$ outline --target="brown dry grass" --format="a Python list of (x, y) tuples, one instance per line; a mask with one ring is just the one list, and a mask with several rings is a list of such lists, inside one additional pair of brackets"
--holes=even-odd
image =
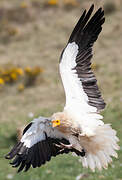
[[(11, 3), (7, 1), (0, 1), (0, 8), (6, 12), (2, 14), (1, 24), (6, 20), (7, 25), (4, 25), (10, 28), (16, 28), (18, 33), (14, 35), (1, 34), (0, 39), (1, 39), (0, 46), (0, 64), (10, 63), (17, 64), (23, 67), (28, 65), (33, 66), (37, 65), (41, 66), (45, 69), (44, 76), (45, 81), (44, 83), (34, 87), (26, 89), (23, 93), (17, 93), (15, 85), (12, 87), (8, 86), (8, 89), (0, 93), (1, 98), (0, 105), (0, 111), (1, 123), (11, 121), (15, 123), (16, 125), (23, 122), (27, 118), (29, 112), (33, 112), (34, 114), (38, 114), (44, 110), (49, 110), (49, 115), (54, 111), (58, 109), (62, 110), (65, 101), (63, 87), (62, 87), (58, 70), (58, 66), (59, 58), (61, 51), (66, 44), (69, 36), (74, 26), (79, 18), (81, 14), (83, 9), (90, 7), (91, 1), (83, 2), (79, 7), (75, 8), (55, 7), (46, 7), (41, 4), (37, 2), (20, 11), (25, 14), (23, 22), (21, 18), (21, 14), (17, 13), (15, 10), (19, 5), (18, 0), (13, 0), (17, 3)], [(121, 91), (122, 85), (121, 86), (122, 64), (121, 54), (122, 42), (122, 12), (119, 7), (113, 14), (106, 16), (106, 22), (103, 27), (103, 30), (98, 41), (97, 42), (94, 49), (94, 61), (99, 65), (99, 69), (96, 73), (98, 80), (106, 101), (111, 102), (113, 98), (118, 103), (122, 101), (121, 95)], [(100, 6), (100, 4), (104, 4), (104, 2), (93, 1), (96, 3), (96, 8)], [(14, 11), (13, 15), (11, 15), (12, 10)], [(2, 33), (4, 30), (2, 28)], [(21, 122), (18, 121), (21, 119)]]

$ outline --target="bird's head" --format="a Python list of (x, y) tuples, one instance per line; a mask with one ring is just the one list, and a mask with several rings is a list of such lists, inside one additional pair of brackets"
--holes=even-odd
[(60, 120), (59, 119), (55, 119), (51, 121), (52, 123), (52, 127), (56, 127), (60, 125)]

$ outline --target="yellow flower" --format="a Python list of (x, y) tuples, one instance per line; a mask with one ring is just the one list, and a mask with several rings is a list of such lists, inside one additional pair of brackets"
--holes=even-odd
[(0, 85), (3, 85), (4, 83), (4, 81), (1, 77), (0, 79)]
[(24, 84), (20, 84), (18, 87), (18, 91), (20, 92), (24, 90), (25, 86), (24, 88)]
[(13, 73), (10, 74), (11, 79), (15, 81), (17, 80), (17, 74), (13, 72)]
[(91, 69), (93, 70), (97, 70), (99, 66), (97, 65), (99, 64), (93, 63), (91, 65)]
[(16, 71), (17, 74), (21, 76), (24, 74), (23, 69), (19, 68), (17, 68)]
[(29, 5), (25, 2), (22, 2), (20, 5), (21, 8), (27, 8), (28, 6)]
[(31, 73), (32, 70), (29, 66), (25, 68), (24, 71), (27, 73)]
[(42, 68), (40, 68), (40, 73), (44, 72), (44, 69)]
[(58, 0), (49, 0), (48, 3), (48, 5), (57, 5), (58, 4)]

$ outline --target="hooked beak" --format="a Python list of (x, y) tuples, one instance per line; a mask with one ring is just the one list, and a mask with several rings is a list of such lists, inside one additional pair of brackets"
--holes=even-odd
[(53, 128), (60, 125), (60, 120), (52, 120), (52, 126)]

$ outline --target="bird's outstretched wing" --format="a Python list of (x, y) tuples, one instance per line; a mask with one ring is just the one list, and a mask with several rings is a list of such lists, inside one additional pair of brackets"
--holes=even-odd
[(104, 109), (105, 105), (105, 103), (98, 88), (97, 82), (96, 78), (91, 69), (92, 48), (94, 43), (97, 39), (102, 29), (102, 24), (103, 24), (105, 20), (104, 16), (104, 12), (101, 7), (97, 10), (95, 14), (91, 17), (94, 7), (94, 5), (92, 5), (89, 10), (88, 12), (84, 11), (81, 17), (75, 27), (70, 37), (67, 45), (63, 51), (60, 58), (60, 72), (65, 91), (66, 98), (66, 102), (65, 109), (71, 108), (70, 109), (70, 110), (74, 109), (78, 111), (82, 111), (83, 112), (87, 110), (89, 112), (95, 112)]
[(21, 170), (28, 171), (31, 166), (34, 168), (39, 167), (47, 162), (51, 160), (51, 157), (56, 156), (60, 154), (72, 152), (74, 152), (78, 155), (80, 156), (84, 156), (84, 153), (80, 152), (77, 150), (73, 148), (70, 149), (64, 148), (61, 146), (62, 144), (67, 145), (71, 144), (69, 142), (69, 141), (62, 137), (61, 137), (60, 133), (58, 136), (58, 132), (54, 130), (53, 131), (51, 127), (46, 127), (43, 122), (42, 125), (39, 117), (39, 120), (37, 120), (27, 125), (23, 132), (23, 135), (21, 139), (12, 149), (5, 157), (7, 159), (12, 159), (14, 160), (10, 163), (12, 166), (13, 167), (18, 168), (18, 172), (23, 171)]

